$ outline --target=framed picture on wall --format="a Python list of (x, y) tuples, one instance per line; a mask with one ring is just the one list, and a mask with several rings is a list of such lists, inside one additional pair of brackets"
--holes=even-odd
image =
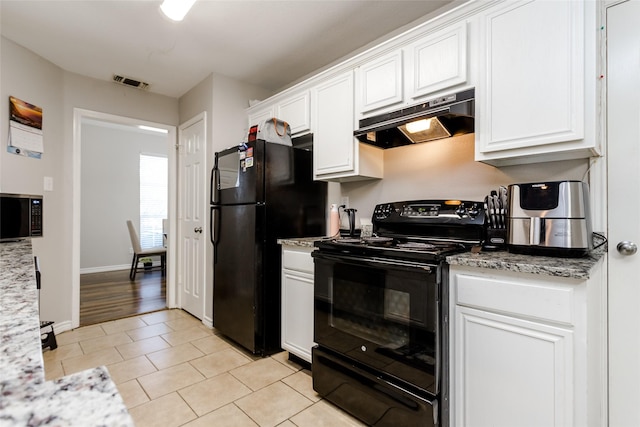
[(42, 108), (26, 102), (12, 96), (9, 99), (10, 108), (8, 148), (7, 151), (11, 153), (40, 159), (44, 150), (42, 124)]

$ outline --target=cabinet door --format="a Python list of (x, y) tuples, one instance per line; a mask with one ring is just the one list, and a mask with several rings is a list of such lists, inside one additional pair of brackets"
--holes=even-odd
[(314, 106), (314, 179), (329, 174), (355, 172), (355, 159), (358, 153), (358, 145), (354, 136), (354, 84), (353, 71), (349, 71), (319, 85), (312, 89), (312, 98)]
[(469, 427), (478, 426), (511, 427), (568, 426), (573, 425), (573, 333), (570, 329), (559, 328), (456, 305), (454, 365), (452, 392), (455, 425)]
[(465, 83), (467, 79), (467, 40), (466, 21), (429, 35), (405, 48), (407, 55), (407, 82), (408, 98), (415, 99), (455, 85)]
[(293, 271), (284, 269), (282, 275), (282, 348), (311, 363), (311, 349), (314, 345), (313, 338), (313, 298), (314, 282), (313, 275)]
[(270, 107), (261, 108), (258, 110), (249, 112), (248, 118), (249, 124), (248, 122), (249, 127), (255, 125), (257, 125), (265, 121), (274, 117), (274, 109), (271, 105)]
[(371, 61), (358, 68), (357, 73), (357, 99), (359, 112), (363, 114), (370, 111), (402, 102), (403, 98), (402, 87), (403, 72), (402, 59), (402, 51), (398, 50)]
[(289, 123), (292, 135), (299, 134), (310, 130), (310, 105), (309, 92), (305, 91), (301, 93), (285, 99), (277, 104), (277, 113), (276, 117)]
[[(504, 3), (489, 11), (481, 17), (481, 55), (480, 76), (477, 92), (476, 115), (476, 132), (477, 160), (484, 160), (483, 155), (488, 158), (506, 156), (499, 151), (547, 146), (549, 151), (559, 151), (561, 147), (550, 145), (584, 139), (585, 85), (585, 1), (518, 1)], [(524, 151), (520, 153), (514, 152), (512, 156), (529, 154)], [(575, 150), (581, 147), (567, 147)]]

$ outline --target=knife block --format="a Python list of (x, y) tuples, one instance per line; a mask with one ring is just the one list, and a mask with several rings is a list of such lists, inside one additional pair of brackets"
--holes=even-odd
[(482, 246), (483, 250), (493, 251), (502, 250), (506, 250), (507, 238), (507, 232), (506, 228), (499, 228), (499, 229), (488, 227), (486, 230), (485, 240)]

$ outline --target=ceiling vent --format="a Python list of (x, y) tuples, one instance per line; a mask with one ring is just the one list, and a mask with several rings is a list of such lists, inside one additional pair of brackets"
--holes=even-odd
[(120, 84), (144, 90), (145, 89), (147, 89), (150, 85), (149, 83), (143, 82), (127, 77), (126, 77), (119, 75), (113, 75), (113, 81)]

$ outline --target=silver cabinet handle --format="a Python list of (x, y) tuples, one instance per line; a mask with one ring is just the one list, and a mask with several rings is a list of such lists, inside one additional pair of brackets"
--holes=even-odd
[(637, 251), (637, 245), (634, 243), (630, 241), (622, 241), (618, 243), (617, 247), (617, 251), (621, 254), (627, 256), (634, 255)]
[(203, 231), (202, 227), (196, 227), (195, 229), (194, 227), (194, 232), (198, 233), (202, 233), (202, 229)]

